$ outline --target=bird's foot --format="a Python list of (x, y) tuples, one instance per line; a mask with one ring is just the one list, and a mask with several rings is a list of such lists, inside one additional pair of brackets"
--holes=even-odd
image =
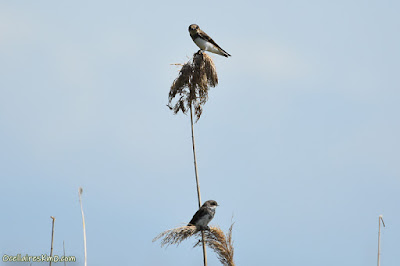
[(209, 226), (199, 226), (199, 227), (201, 231), (206, 230), (210, 231), (210, 230)]

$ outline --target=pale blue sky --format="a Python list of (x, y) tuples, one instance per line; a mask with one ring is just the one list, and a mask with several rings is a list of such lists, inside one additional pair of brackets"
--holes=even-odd
[[(179, 69), (171, 63), (184, 63), (197, 49), (186, 28), (195, 22), (233, 57), (227, 58), (212, 54), (219, 76), (219, 85), (211, 90), (202, 117), (195, 127), (202, 198), (217, 200), (220, 206), (212, 223), (228, 230), (233, 215), (236, 265), (313, 266), (376, 266), (378, 217), (381, 213), (387, 226), (383, 231), (381, 265), (398, 265), (400, 261), (400, 192), (400, 77), (399, 1), (205, 1), (199, 2), (177, 1), (2, 1), (0, 5), (0, 163), (1, 192), (0, 253), (39, 255), (50, 251), (51, 215), (56, 217), (54, 254), (61, 254), (64, 239), (68, 255), (78, 257), (77, 265), (83, 265), (82, 227), (77, 188), (82, 185), (87, 228), (88, 265), (202, 265), (201, 249), (191, 249), (194, 240), (165, 249), (150, 241), (160, 232), (188, 222), (197, 208), (191, 146), (189, 117), (181, 114), (174, 116), (166, 106), (169, 89)], [(209, 250), (209, 265), (220, 265), (215, 255)]]

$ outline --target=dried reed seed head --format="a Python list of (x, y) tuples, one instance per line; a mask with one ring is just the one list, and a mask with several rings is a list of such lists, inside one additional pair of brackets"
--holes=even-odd
[(193, 67), (195, 71), (198, 71), (207, 78), (208, 85), (212, 87), (215, 87), (218, 83), (218, 78), (216, 68), (214, 63), (211, 57), (205, 53), (197, 52), (199, 53), (194, 54), (193, 61), (194, 66)]
[[(187, 94), (188, 97), (187, 98), (188, 105), (192, 102), (196, 100), (197, 97), (196, 86), (195, 84), (191, 83), (189, 87), (189, 90)], [(193, 81), (193, 78), (192, 79)]]
[(201, 68), (202, 64), (203, 66), (205, 62), (204, 61), (204, 57), (205, 59), (204, 55), (206, 55), (205, 53), (200, 50), (194, 54), (193, 57), (193, 64), (195, 69), (198, 70), (198, 68)]
[(204, 104), (208, 99), (208, 90), (207, 88), (199, 87), (198, 90), (198, 97), (201, 103)]
[(196, 119), (196, 123), (200, 118), (203, 110), (202, 105), (200, 105), (197, 101), (195, 105), (194, 106)]
[(214, 87), (218, 84), (218, 78), (216, 69), (215, 65), (212, 60), (211, 57), (206, 54), (204, 54), (205, 70), (208, 81), (209, 86)]
[(207, 76), (206, 67), (205, 68), (207, 59), (211, 60), (210, 62), (213, 64), (211, 59), (209, 56), (204, 53), (199, 53), (199, 52), (195, 54), (194, 53), (193, 62), (193, 83), (202, 88), (208, 88), (208, 81), (209, 77)]
[[(236, 265), (235, 264), (233, 259), (234, 251), (232, 237), (232, 233), (233, 223), (225, 236), (224, 232), (218, 227), (210, 227), (210, 231), (204, 231), (205, 240), (205, 244), (211, 248), (216, 253), (218, 258), (223, 265), (232, 266)], [(202, 245), (201, 240), (194, 246)]]
[(192, 65), (189, 61), (182, 66), (182, 67), (180, 71), (180, 75), (185, 82), (185, 84), (188, 84), (190, 79), (191, 74), (192, 76), (193, 69)]
[(169, 95), (169, 99), (175, 98), (176, 94), (177, 94), (182, 92), (185, 87), (188, 87), (192, 73), (193, 70), (191, 64), (188, 62), (182, 66), (181, 70), (180, 70), (178, 78), (175, 79), (171, 87)]
[(207, 78), (205, 74), (205, 73), (198, 72), (194, 72), (192, 78), (192, 83), (191, 83), (195, 89), (199, 89), (200, 88), (204, 90), (208, 90), (208, 85)]
[[(203, 106), (208, 99), (208, 91), (210, 87), (215, 87), (218, 83), (218, 79), (216, 69), (211, 57), (199, 50), (198, 52), (194, 54), (192, 59), (183, 65), (179, 73), (178, 78), (174, 80), (169, 93), (169, 100), (168, 107), (173, 110), (174, 114), (178, 113), (180, 110), (185, 114), (193, 102), (197, 122), (198, 121), (202, 113)], [(178, 95), (180, 96), (179, 100), (171, 108), (172, 100)]]
[[(222, 264), (228, 266), (234, 266), (235, 264), (233, 259), (234, 251), (232, 237), (232, 233), (233, 223), (226, 234), (218, 227), (210, 227), (210, 230), (206, 230), (202, 231), (204, 234), (204, 240), (206, 245), (213, 249)], [(201, 239), (202, 235), (196, 226), (184, 226), (176, 228), (170, 229), (160, 234), (152, 240), (154, 242), (161, 238), (161, 246), (167, 246), (175, 244), (179, 245), (182, 241), (190, 237), (195, 235), (199, 239), (194, 247), (203, 245)]]
[(196, 226), (184, 226), (180, 227), (167, 230), (160, 234), (152, 240), (154, 242), (161, 238), (161, 245), (162, 247), (166, 245), (167, 246), (175, 244), (179, 245), (182, 241), (192, 236), (198, 232), (198, 230)]
[(184, 100), (181, 98), (182, 99), (178, 100), (173, 109), (174, 114), (177, 114), (180, 110), (184, 113), (186, 113), (187, 109), (186, 109)]

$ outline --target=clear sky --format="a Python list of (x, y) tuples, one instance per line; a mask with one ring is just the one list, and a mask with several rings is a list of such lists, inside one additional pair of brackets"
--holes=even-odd
[[(18, 1), (2, 0), (0, 4), (0, 169), (1, 191), (0, 256), (18, 254), (38, 255), (50, 252), (51, 216), (56, 216), (54, 253), (62, 255), (62, 242), (65, 241), (66, 253), (77, 257), (78, 262), (70, 265), (83, 265), (82, 223), (77, 190), (82, 185), (87, 232), (88, 265), (202, 265), (201, 248), (192, 249), (195, 240), (165, 249), (150, 240), (164, 230), (187, 223), (197, 209), (197, 203), (191, 146), (189, 116), (175, 115), (166, 107), (169, 89), (180, 69), (172, 63), (184, 63), (198, 50), (188, 34), (188, 25), (196, 23), (233, 57), (227, 58), (212, 54), (219, 76), (219, 85), (211, 90), (202, 117), (195, 127), (202, 199), (215, 199), (220, 205), (212, 223), (227, 231), (232, 221), (236, 265), (313, 266), (376, 266), (378, 217), (381, 213), (387, 226), (383, 231), (381, 265), (399, 265), (400, 231), (400, 66), (399, 1), (139, 1)], [(209, 250), (209, 265), (219, 265), (215, 255)]]

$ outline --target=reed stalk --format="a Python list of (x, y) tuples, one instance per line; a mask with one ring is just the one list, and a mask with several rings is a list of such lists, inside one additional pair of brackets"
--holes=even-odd
[(83, 229), (84, 247), (84, 266), (87, 266), (87, 254), (86, 237), (86, 231), (85, 222), (84, 213), (83, 209), (81, 196), (82, 196), (83, 191), (82, 187), (79, 187), (79, 192), (78, 190), (80, 206), (81, 210), (82, 217)]
[[(187, 110), (190, 110), (192, 145), (194, 164), (197, 194), (199, 209), (201, 206), (201, 197), (197, 163), (194, 133), (194, 125), (193, 112), (196, 116), (196, 123), (200, 118), (203, 110), (203, 106), (208, 99), (208, 92), (210, 87), (215, 87), (218, 83), (218, 79), (216, 69), (211, 57), (201, 51), (199, 51), (193, 55), (193, 58), (183, 65), (180, 71), (178, 78), (174, 80), (169, 93), (169, 101), (168, 106), (175, 114), (181, 111), (186, 114)], [(207, 257), (206, 246), (204, 238), (204, 233), (202, 230), (201, 232), (203, 251), (203, 258), (204, 266), (207, 266)], [(173, 100), (177, 95), (180, 98), (175, 102), (174, 106), (171, 105)]]
[(51, 216), (50, 217), (52, 220), (52, 228), (51, 243), (50, 257), (51, 257), (49, 264), (51, 266), (52, 264), (53, 249), (54, 235), (55, 218), (56, 217)]

